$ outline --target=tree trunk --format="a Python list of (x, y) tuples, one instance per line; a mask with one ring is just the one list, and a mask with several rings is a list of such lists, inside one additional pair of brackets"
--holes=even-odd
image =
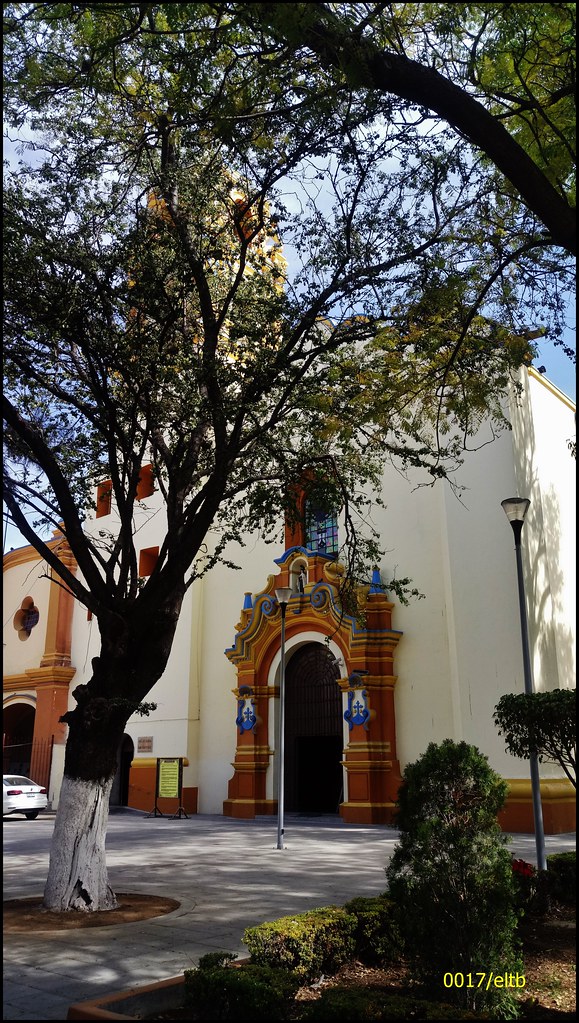
[(149, 615), (136, 616), (137, 624), (113, 615), (99, 622), (101, 634), (101, 651), (92, 661), (93, 674), (88, 683), (77, 686), (72, 693), (78, 705), (60, 718), (70, 726), (66, 746), (64, 775), (52, 841), (48, 876), (44, 896), (44, 908), (58, 912), (75, 911), (90, 912), (114, 909), (118, 903), (108, 881), (105, 850), (110, 794), (117, 767), (117, 753), (127, 721), (163, 673), (169, 656), (180, 611), (184, 586), (175, 585), (173, 592)]
[(49, 870), (44, 896), (44, 908), (54, 911), (75, 910), (85, 912), (116, 909), (117, 900), (109, 884), (106, 860), (105, 845), (109, 808), (109, 798), (114, 776), (93, 781), (68, 778), (65, 774), (63, 781), (51, 848)]

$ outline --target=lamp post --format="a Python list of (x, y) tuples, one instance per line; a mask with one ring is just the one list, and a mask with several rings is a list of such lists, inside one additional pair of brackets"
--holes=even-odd
[[(532, 695), (534, 691), (529, 646), (528, 625), (526, 608), (521, 547), (521, 536), (524, 519), (530, 504), (530, 499), (516, 497), (503, 500), (501, 504), (512, 527), (515, 540), (519, 604), (523, 659), (525, 693)], [(530, 766), (536, 847), (538, 870), (547, 870), (540, 786), (538, 755), (535, 751), (530, 757)]]
[(275, 590), (276, 597), (281, 610), (281, 653), (280, 676), (280, 703), (279, 726), (279, 750), (278, 773), (278, 817), (277, 850), (284, 849), (283, 839), (284, 831), (284, 765), (285, 701), (285, 618), (287, 606), (292, 595), (292, 588), (282, 587)]

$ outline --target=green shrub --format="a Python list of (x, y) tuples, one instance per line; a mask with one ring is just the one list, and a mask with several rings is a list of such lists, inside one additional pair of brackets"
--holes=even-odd
[(573, 907), (576, 903), (576, 855), (575, 851), (547, 855), (547, 871), (540, 871), (533, 865), (521, 859), (513, 859), (512, 863), (516, 892), (516, 905), (520, 915), (543, 915), (548, 911), (551, 899)]
[(300, 1015), (303, 1020), (381, 1020), (412, 1019), (432, 1020), (459, 1019), (485, 1019), (489, 1016), (460, 1009), (449, 1004), (435, 1003), (409, 996), (390, 994), (371, 988), (344, 988), (337, 986), (323, 991), (319, 1000), (307, 1004)]
[(203, 955), (199, 960), (199, 969), (210, 969), (227, 965), (237, 959), (237, 954), (226, 951), (215, 951)]
[(550, 901), (548, 876), (546, 871), (538, 871), (534, 865), (522, 859), (512, 858), (513, 879), (515, 891), (515, 908), (518, 916), (522, 917), (526, 915), (542, 916), (548, 911)]
[(576, 851), (570, 851), (547, 856), (547, 866), (548, 888), (550, 897), (566, 905), (576, 905)]
[(534, 752), (540, 761), (550, 762), (560, 766), (574, 787), (576, 787), (576, 690), (555, 689), (547, 692), (504, 694), (495, 708), (493, 716), (499, 735), (503, 735), (508, 753), (529, 760)]
[(385, 894), (374, 897), (357, 897), (343, 906), (346, 912), (355, 916), (357, 921), (355, 933), (355, 957), (369, 966), (381, 966), (392, 962), (400, 955), (402, 942), (399, 929), (395, 920), (394, 906), (391, 899)]
[(185, 984), (184, 1005), (196, 1013), (196, 1017), (211, 1020), (282, 1020), (287, 1018), (300, 983), (297, 977), (288, 971), (249, 963), (238, 967), (224, 966), (206, 966), (184, 971)]
[(356, 918), (340, 907), (325, 907), (293, 916), (289, 916), (246, 929), (242, 939), (249, 949), (253, 963), (282, 967), (294, 971), (301, 979), (311, 979), (323, 973), (333, 973), (355, 953), (355, 942)]
[(497, 1018), (514, 1014), (514, 999), (510, 990), (483, 986), (443, 988), (444, 974), (494, 974), (523, 971), (515, 936), (517, 920), (511, 858), (496, 818), (506, 798), (507, 785), (490, 767), (486, 758), (473, 746), (448, 740), (439, 745), (430, 744), (422, 758), (406, 768), (398, 799), (397, 823), (401, 838), (386, 872), (390, 896), (396, 904), (396, 914), (413, 974), (434, 997), (469, 1010), (491, 1010)]

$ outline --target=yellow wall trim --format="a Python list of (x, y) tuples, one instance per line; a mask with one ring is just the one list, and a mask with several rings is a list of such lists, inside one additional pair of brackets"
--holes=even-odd
[(46, 667), (26, 669), (25, 673), (3, 676), (3, 692), (5, 693), (9, 690), (28, 690), (53, 685), (69, 685), (76, 672), (76, 667), (50, 666)]
[[(542, 779), (540, 783), (541, 801), (576, 800), (576, 791), (568, 778), (559, 779)], [(508, 798), (509, 802), (518, 801), (527, 801), (532, 799), (532, 788), (530, 779), (506, 779), (509, 786)]]
[[(3, 572), (13, 567), (35, 561), (39, 561), (43, 560), (39, 552), (31, 545), (27, 545), (8, 552), (3, 555)], [(46, 546), (50, 549), (55, 550), (60, 557), (63, 553), (60, 549), (63, 545), (64, 537), (60, 531), (54, 531), (56, 534), (52, 540), (46, 541)]]
[(529, 367), (528, 371), (528, 375), (534, 379), (540, 381), (543, 386), (552, 393), (573, 411), (575, 411), (576, 406), (572, 399), (562, 391), (548, 379), (547, 379), (533, 367)]
[(355, 809), (364, 808), (372, 808), (370, 809), (383, 808), (390, 809), (397, 805), (393, 802), (385, 802), (353, 801), (347, 801), (341, 804), (340, 803), (340, 808), (351, 808)]
[(182, 759), (184, 768), (189, 766), (189, 759), (186, 757), (181, 758), (177, 757), (157, 758), (135, 758), (131, 763), (131, 770), (137, 768), (147, 768), (156, 767), (158, 759)]
[(21, 674), (5, 675), (3, 678), (3, 691), (6, 692), (11, 689), (16, 690), (20, 690), (25, 689), (29, 690), (35, 687), (29, 674), (22, 673)]
[(35, 561), (42, 560), (40, 554), (31, 546), (26, 546), (9, 552), (3, 555), (3, 572), (16, 566)]

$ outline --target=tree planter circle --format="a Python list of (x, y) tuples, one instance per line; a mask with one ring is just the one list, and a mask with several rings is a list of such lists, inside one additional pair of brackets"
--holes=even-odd
[(178, 909), (181, 904), (178, 900), (155, 895), (124, 893), (117, 893), (118, 908), (113, 910), (90, 912), (71, 911), (64, 913), (60, 913), (44, 910), (42, 896), (8, 900), (3, 903), (3, 927), (5, 933), (60, 931), (127, 924), (151, 919), (171, 913)]

